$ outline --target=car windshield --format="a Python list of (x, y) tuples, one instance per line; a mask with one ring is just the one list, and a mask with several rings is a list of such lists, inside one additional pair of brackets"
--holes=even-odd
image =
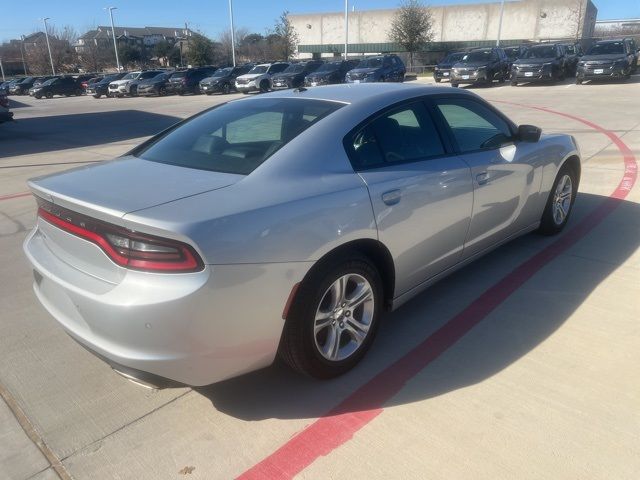
[(333, 63), (327, 63), (320, 66), (316, 71), (317, 72), (331, 72), (339, 69), (341, 65), (341, 62), (335, 62)]
[(23, 79), (21, 83), (27, 84), (28, 83), (32, 83), (34, 81), (34, 77), (25, 77), (27, 78)]
[(377, 68), (381, 67), (383, 63), (383, 59), (380, 57), (375, 57), (373, 58), (369, 58), (363, 61), (358, 67), (359, 68)]
[(154, 139), (133, 152), (136, 157), (151, 161), (210, 171), (248, 175), (280, 148), (315, 123), (343, 106), (339, 103), (320, 100), (283, 98), (266, 99), (247, 101), (231, 102), (207, 111)]
[(118, 74), (114, 75), (106, 76), (103, 80), (102, 78), (101, 82), (109, 82), (114, 81), (118, 79)]
[(268, 70), (269, 66), (263, 65), (259, 65), (254, 67), (248, 72), (251, 74), (257, 74), (266, 73)]
[(593, 45), (589, 50), (588, 55), (597, 55), (620, 54), (624, 54), (624, 48), (622, 42), (608, 42), (606, 43), (601, 43)]
[(292, 64), (283, 71), (283, 73), (299, 73), (304, 71), (305, 65), (303, 64)]
[(171, 78), (184, 78), (186, 75), (186, 71), (182, 71), (180, 72), (176, 72), (171, 75)]
[(490, 50), (485, 51), (473, 51), (469, 53), (463, 57), (463, 61), (468, 62), (484, 62), (490, 60), (492, 54)]
[(213, 75), (213, 77), (223, 77), (228, 75), (232, 72), (233, 68), (231, 67), (227, 68), (223, 68), (216, 71)]
[(46, 80), (46, 81), (41, 84), (43, 85), (49, 85), (53, 84), (56, 80), (59, 80), (56, 78), (51, 78), (53, 79)]
[(158, 72), (156, 71), (150, 71), (148, 72), (144, 72), (137, 78), (140, 79), (147, 79), (152, 78), (158, 75)]
[(121, 79), (124, 80), (135, 79), (139, 74), (141, 72), (132, 72), (127, 74)]
[(164, 80), (168, 78), (171, 74), (165, 73), (158, 73), (160, 74), (156, 74), (153, 78), (152, 76), (152, 80), (157, 81)]
[(553, 46), (537, 46), (529, 49), (523, 56), (523, 58), (528, 59), (555, 58), (556, 56), (556, 48)]
[(452, 53), (454, 54), (450, 54), (441, 62), (444, 63), (452, 63), (459, 62), (464, 57), (464, 53)]

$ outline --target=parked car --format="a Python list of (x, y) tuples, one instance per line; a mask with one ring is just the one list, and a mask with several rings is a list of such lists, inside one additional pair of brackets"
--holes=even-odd
[(83, 91), (80, 85), (73, 77), (67, 76), (62, 76), (48, 80), (40, 85), (32, 87), (29, 91), (29, 95), (39, 99), (43, 97), (50, 98), (56, 95), (67, 96), (73, 95), (77, 96), (81, 95)]
[(80, 84), (81, 86), (85, 91), (86, 94), (86, 89), (90, 86), (99, 82), (104, 79), (104, 76), (94, 76), (89, 79), (81, 81)]
[(0, 123), (4, 123), (13, 119), (13, 112), (10, 111), (9, 107), (9, 103), (7, 95), (3, 93), (0, 93)]
[(5, 96), (9, 94), (9, 91), (10, 87), (16, 82), (21, 80), (18, 79), (11, 79), (13, 80), (8, 80), (0, 83), (0, 95), (5, 95)]
[(629, 38), (624, 38), (624, 41), (627, 45), (627, 49), (634, 57), (631, 62), (631, 74), (636, 73), (638, 67), (638, 63), (640, 52), (638, 45), (635, 39), (631, 37), (627, 37)]
[(137, 96), (163, 96), (167, 95), (167, 85), (171, 76), (174, 72), (172, 71), (166, 71), (161, 73), (159, 73), (150, 79), (141, 80), (137, 87)]
[(450, 73), (452, 68), (454, 64), (462, 60), (466, 52), (455, 52), (449, 54), (440, 62), (435, 66), (434, 70), (433, 77), (436, 83), (439, 83), (443, 80), (450, 80)]
[(136, 96), (137, 94), (138, 85), (140, 81), (152, 78), (161, 73), (165, 72), (161, 70), (148, 70), (144, 71), (131, 72), (121, 78), (121, 79), (113, 81), (109, 84), (109, 92), (111, 96), (121, 97), (128, 96)]
[(252, 91), (268, 92), (271, 88), (271, 78), (272, 76), (285, 70), (291, 64), (284, 62), (278, 62), (276, 63), (268, 63), (256, 65), (246, 74), (237, 77), (235, 82), (236, 90), (244, 94), (247, 94)]
[(347, 83), (393, 82), (403, 82), (406, 71), (404, 64), (400, 58), (394, 54), (385, 54), (366, 58), (355, 68), (346, 73), (345, 79)]
[(451, 85), (456, 88), (461, 84), (482, 84), (490, 87), (495, 79), (502, 83), (509, 77), (509, 61), (506, 55), (502, 49), (497, 47), (492, 48), (480, 48), (469, 51), (460, 62), (454, 64), (451, 74)]
[(30, 76), (25, 78), (20, 81), (15, 82), (8, 88), (8, 93), (15, 95), (24, 95), (28, 94), (30, 88), (34, 86), (34, 82), (39, 78), (37, 77)]
[(526, 45), (518, 45), (516, 46), (512, 46), (504, 47), (503, 49), (507, 57), (510, 68), (513, 63), (517, 60), (523, 57), (524, 53), (526, 53), (528, 46)]
[(33, 87), (38, 87), (47, 81), (55, 78), (59, 78), (61, 77), (54, 75), (50, 75), (52, 76), (43, 76), (36, 79), (33, 85)]
[(567, 44), (563, 44), (565, 52), (565, 70), (567, 75), (572, 76), (576, 75), (578, 61), (579, 61), (581, 56), (583, 56), (583, 51), (582, 46), (578, 43), (571, 43)]
[(304, 85), (307, 87), (313, 87), (321, 85), (334, 84), (340, 84), (345, 82), (346, 73), (359, 65), (361, 59), (351, 59), (347, 60), (331, 61), (323, 64), (316, 70), (305, 77)]
[(567, 72), (565, 52), (562, 44), (543, 43), (536, 45), (530, 47), (521, 59), (515, 61), (512, 66), (511, 71), (511, 85), (515, 86), (523, 82), (552, 81), (554, 82), (564, 80)]
[(106, 76), (100, 81), (87, 86), (85, 91), (87, 95), (90, 95), (97, 99), (101, 98), (101, 96), (109, 96), (109, 84), (114, 81), (119, 80), (125, 76), (128, 72), (119, 72), (121, 73), (111, 74)]
[(283, 71), (272, 76), (272, 89), (276, 90), (280, 89), (297, 88), (304, 85), (304, 80), (306, 76), (319, 68), (324, 62), (320, 60), (310, 60), (310, 61), (291, 64)]
[(395, 309), (439, 279), (507, 241), (531, 231), (555, 235), (568, 224), (580, 179), (580, 157), (575, 141), (570, 135), (542, 135), (539, 127), (517, 125), (483, 99), (469, 91), (429, 87), (381, 84), (274, 92), (266, 96), (227, 103), (204, 112), (156, 136), (116, 160), (33, 179), (28, 183), (38, 203), (38, 218), (23, 247), (34, 272), (34, 290), (41, 303), (73, 338), (128, 377), (152, 384), (167, 379), (191, 385), (205, 385), (265, 367), (278, 355), (293, 368), (319, 378), (335, 377), (357, 365), (373, 342), (384, 309)]
[(205, 94), (210, 95), (214, 93), (222, 93), (227, 94), (234, 90), (237, 77), (248, 73), (254, 66), (253, 63), (240, 66), (221, 68), (216, 71), (213, 75), (200, 81), (200, 91)]
[(182, 95), (190, 93), (196, 94), (200, 93), (200, 81), (213, 75), (217, 69), (217, 67), (211, 66), (204, 67), (190, 68), (189, 69), (175, 72), (170, 78), (167, 87), (167, 91), (171, 93), (177, 93), (178, 95)]
[(583, 57), (579, 60), (576, 76), (576, 84), (582, 84), (584, 80), (605, 79), (626, 79), (630, 78), (634, 56), (629, 49), (629, 45), (622, 40), (605, 40), (597, 42), (591, 46)]

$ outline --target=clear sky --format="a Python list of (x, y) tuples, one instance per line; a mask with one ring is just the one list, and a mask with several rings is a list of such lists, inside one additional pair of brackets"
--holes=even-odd
[[(228, 0), (94, 0), (72, 1), (31, 0), (16, 3), (4, 0), (0, 22), (0, 42), (42, 29), (41, 22), (37, 18), (46, 16), (51, 18), (50, 23), (58, 27), (69, 25), (81, 33), (95, 26), (109, 24), (108, 13), (102, 8), (109, 5), (119, 7), (114, 13), (116, 25), (129, 26), (162, 26), (171, 27), (183, 25), (186, 20), (191, 27), (213, 37), (228, 27)], [(341, 11), (344, 7), (344, 0), (234, 0), (235, 27), (245, 27), (252, 31), (262, 33), (271, 26), (282, 11), (287, 10), (293, 13), (303, 13), (325, 11)], [(593, 0), (598, 9), (598, 19), (631, 18), (640, 18), (640, 0)], [(392, 8), (398, 5), (399, 0), (350, 0), (350, 4), (357, 10), (384, 8)], [(485, 3), (481, 0), (426, 0), (425, 5), (442, 5), (472, 3)]]

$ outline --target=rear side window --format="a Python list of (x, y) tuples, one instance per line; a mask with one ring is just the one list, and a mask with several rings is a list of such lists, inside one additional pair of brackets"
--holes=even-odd
[(394, 164), (418, 161), (445, 154), (443, 145), (436, 129), (422, 102), (392, 110), (375, 119), (355, 134), (347, 147), (351, 152), (350, 156), (355, 170), (359, 170), (386, 166)]
[(484, 149), (497, 148), (512, 141), (512, 135), (509, 125), (493, 111), (477, 102), (464, 99), (438, 99), (435, 104), (449, 126), (461, 151), (466, 152)]
[(318, 100), (285, 98), (283, 99), (256, 99), (248, 101), (231, 102), (201, 114), (134, 150), (133, 155), (146, 160), (205, 170), (248, 175), (280, 148), (312, 125), (341, 107), (340, 103)]

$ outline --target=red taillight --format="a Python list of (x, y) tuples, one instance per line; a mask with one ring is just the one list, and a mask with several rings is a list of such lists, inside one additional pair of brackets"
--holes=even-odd
[(67, 232), (89, 241), (99, 246), (107, 255), (110, 259), (120, 266), (131, 269), (156, 272), (176, 273), (195, 272), (203, 269), (203, 263), (192, 247), (181, 242), (131, 231), (57, 206), (51, 203), (38, 198), (38, 215), (44, 220)]

